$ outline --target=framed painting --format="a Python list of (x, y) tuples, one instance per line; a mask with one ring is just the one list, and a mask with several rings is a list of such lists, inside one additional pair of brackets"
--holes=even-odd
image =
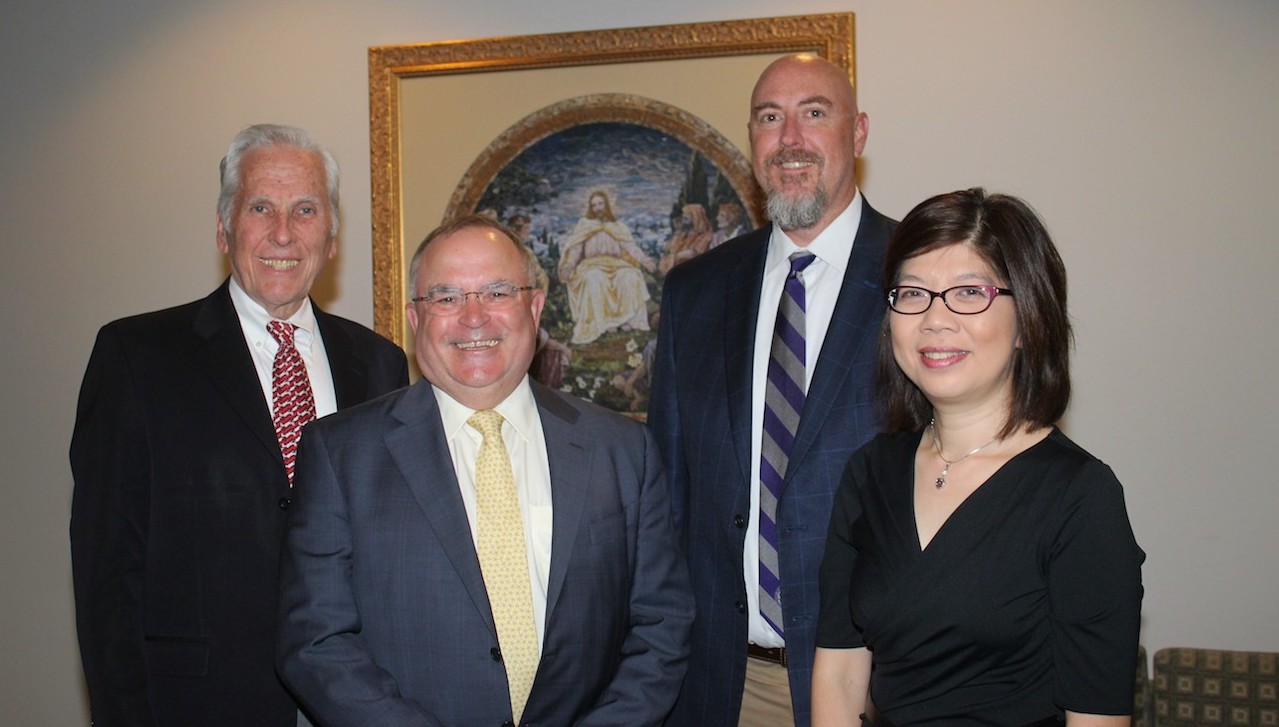
[(648, 370), (660, 317), (661, 283), (672, 266), (762, 222), (762, 196), (751, 176), (746, 129), (750, 91), (762, 68), (782, 54), (814, 51), (854, 74), (852, 13), (844, 13), (689, 24), (370, 48), (370, 85), (375, 329), (412, 352), (412, 335), (405, 325), (408, 262), (421, 239), (444, 219), (477, 211), (510, 225), (533, 249), (546, 274), (548, 296), (533, 375), (549, 385), (627, 413), (642, 414), (646, 407)]

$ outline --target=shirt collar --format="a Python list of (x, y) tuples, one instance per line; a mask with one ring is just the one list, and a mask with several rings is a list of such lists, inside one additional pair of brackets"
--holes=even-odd
[[(527, 374), (510, 394), (494, 408), (512, 427), (517, 434), (527, 442), (532, 441), (537, 425), (538, 411)], [(444, 433), (448, 439), (454, 439), (467, 425), (467, 421), (477, 410), (462, 404), (438, 387), (431, 385), (440, 409)]]
[[(229, 291), (233, 306), (245, 329), (261, 333), (265, 338), (274, 340), (267, 331), (267, 323), (276, 319), (267, 313), (263, 307), (249, 296), (232, 276), (230, 280)], [(301, 306), (287, 321), (298, 327), (295, 333), (295, 345), (304, 356), (309, 355), (316, 336), (317, 322), (312, 304), (309, 298), (304, 299)]]
[(803, 249), (813, 253), (819, 260), (835, 269), (842, 278), (858, 231), (862, 211), (863, 199), (859, 188), (849, 205), (805, 248), (799, 248), (778, 225), (773, 225), (766, 260), (766, 272), (781, 266), (789, 267), (788, 256), (797, 251)]

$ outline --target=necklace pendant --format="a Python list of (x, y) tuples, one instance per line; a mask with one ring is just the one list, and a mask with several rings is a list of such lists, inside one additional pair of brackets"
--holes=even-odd
[(947, 475), (950, 466), (964, 461), (978, 452), (999, 440), (998, 436), (954, 460), (947, 460), (942, 453), (942, 447), (937, 432), (935, 420), (929, 423), (928, 428), (932, 436), (933, 445), (938, 457), (943, 461), (944, 467), (935, 481), (935, 487), (940, 490), (946, 483), (945, 479)]

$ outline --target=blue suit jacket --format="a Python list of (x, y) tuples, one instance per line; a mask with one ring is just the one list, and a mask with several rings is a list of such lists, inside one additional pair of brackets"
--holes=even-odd
[[(500, 725), (511, 719), (505, 676), (488, 599), (432, 388), (426, 381), (307, 427), (299, 457), (297, 494), (282, 559), (279, 671), (317, 724), (328, 727)], [(686, 669), (692, 602), (687, 571), (671, 522), (668, 494), (655, 444), (640, 423), (533, 384), (546, 439), (552, 490), (553, 534), (544, 643), (541, 661), (523, 718), (523, 725), (658, 725), (670, 709)]]
[[(750, 481), (757, 476), (757, 464), (751, 461), (752, 363), (761, 284), (771, 226), (738, 238), (674, 269), (665, 281), (656, 368), (649, 404), (649, 425), (658, 440), (671, 489), (676, 525), (683, 530), (697, 606), (689, 674), (669, 724), (708, 727), (737, 725), (744, 687), (748, 624), (742, 566), (746, 525), (750, 518)], [(781, 595), (791, 691), (797, 726), (809, 724), (811, 675), (818, 607), (818, 576), (834, 494), (847, 458), (879, 430), (873, 399), (873, 379), (880, 324), (885, 307), (880, 281), (884, 250), (895, 223), (872, 209), (864, 200), (860, 225), (833, 315), (811, 381), (778, 506)]]

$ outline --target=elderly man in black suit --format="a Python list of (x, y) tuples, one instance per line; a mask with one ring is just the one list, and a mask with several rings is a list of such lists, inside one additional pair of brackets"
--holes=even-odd
[(235, 139), (222, 163), (216, 242), (230, 260), (231, 277), (203, 301), (112, 322), (100, 330), (82, 386), (70, 455), (75, 484), (71, 525), (71, 546), (79, 641), (94, 725), (288, 727), (298, 724), (298, 709), (276, 676), (273, 665), (279, 550), (292, 493), (292, 466), (302, 423), (407, 385), (407, 364), (401, 349), (358, 324), (320, 311), (308, 298), (313, 283), (336, 250), (339, 175), (335, 160), (304, 129), (260, 124), (244, 129)]

